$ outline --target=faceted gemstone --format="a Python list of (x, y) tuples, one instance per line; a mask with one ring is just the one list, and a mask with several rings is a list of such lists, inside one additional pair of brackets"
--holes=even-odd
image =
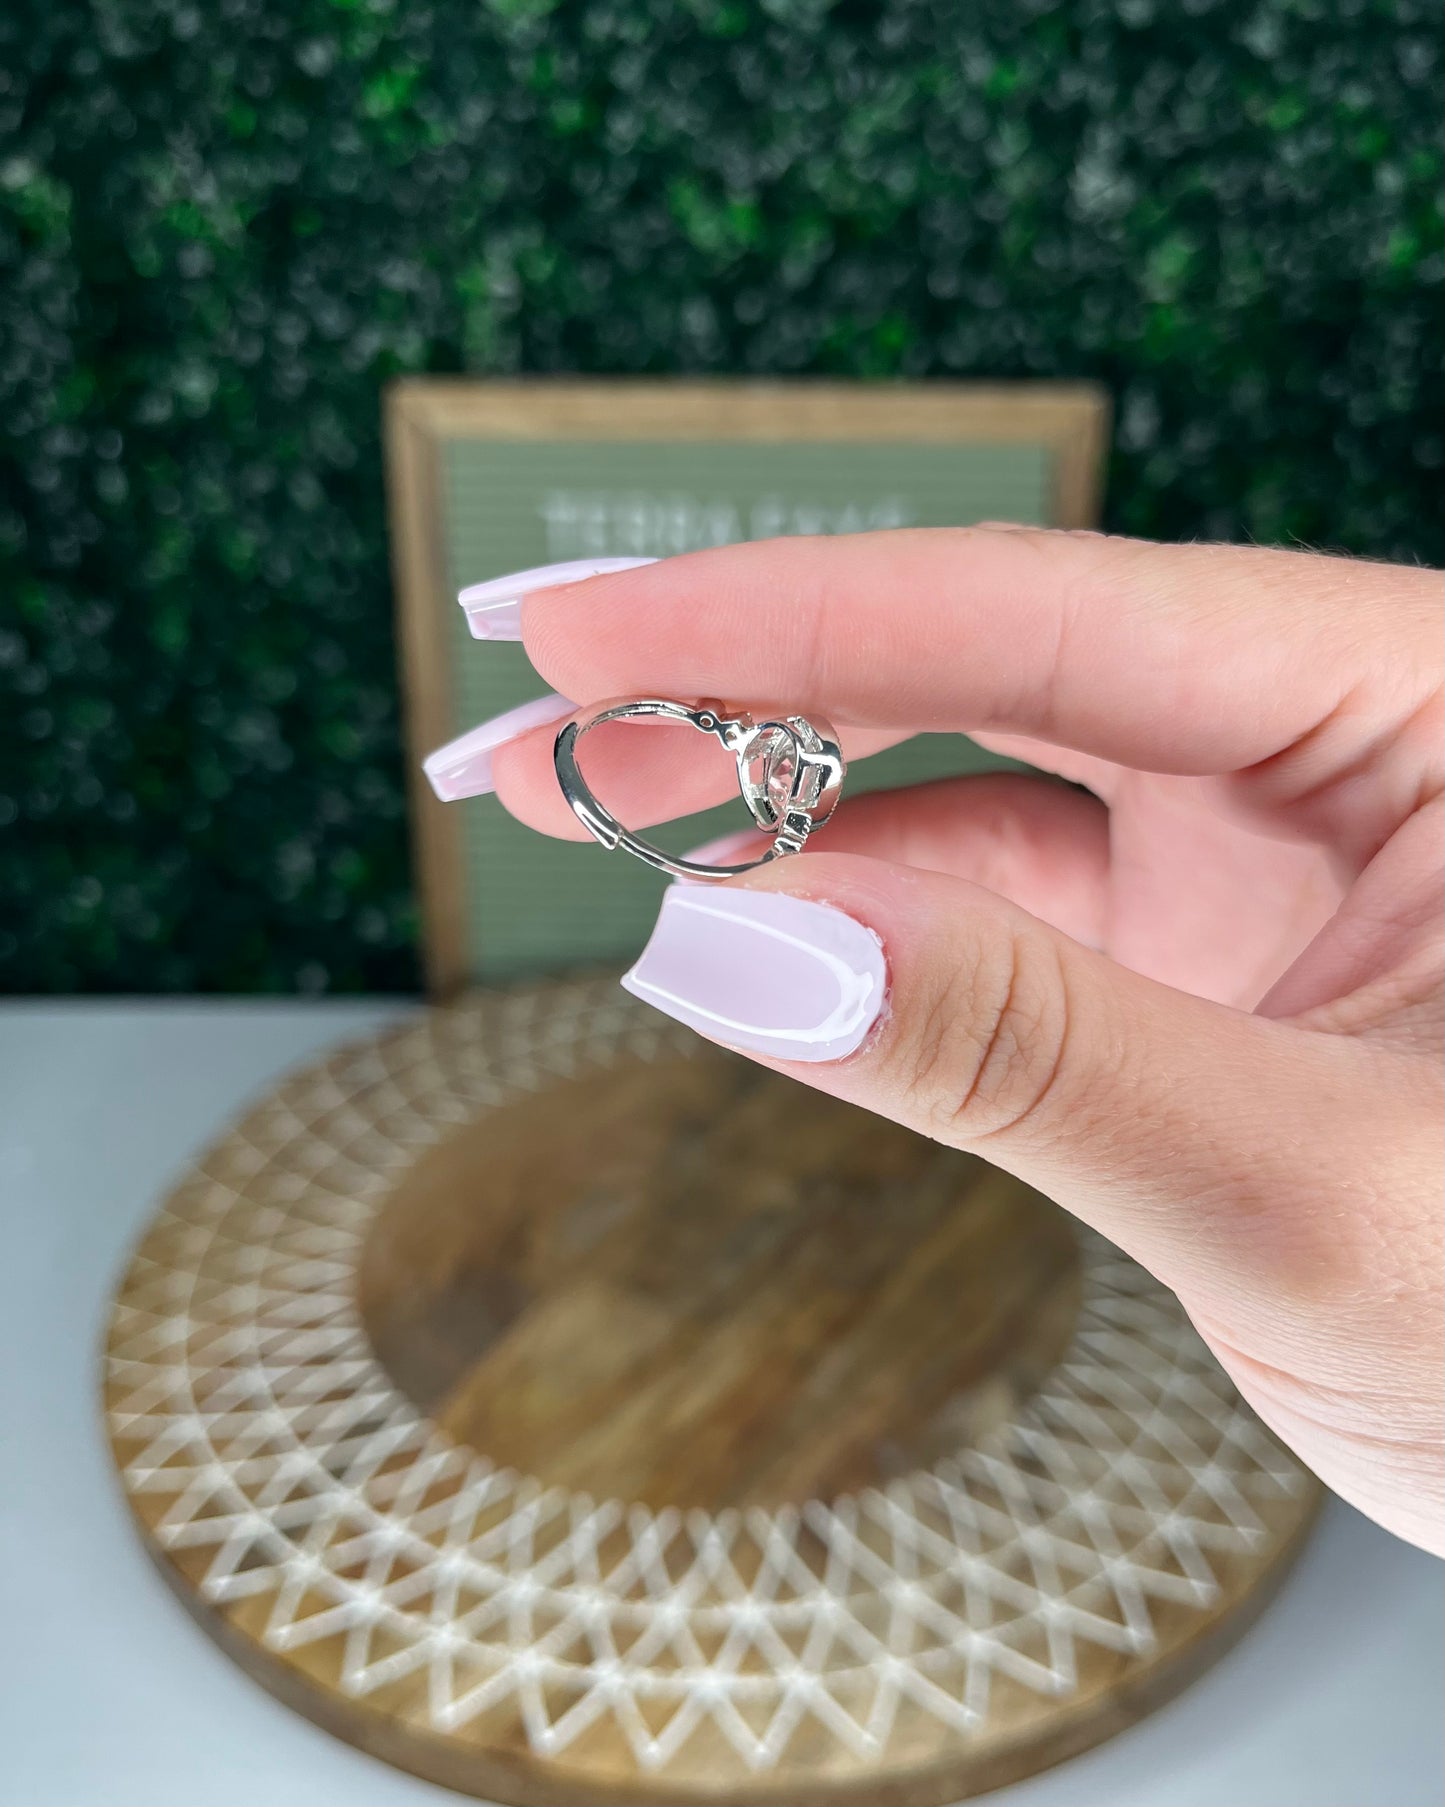
[(798, 748), (795, 736), (781, 724), (754, 736), (747, 746), (740, 773), (744, 798), (755, 820), (763, 827), (773, 827), (785, 810), (791, 798), (798, 757)]

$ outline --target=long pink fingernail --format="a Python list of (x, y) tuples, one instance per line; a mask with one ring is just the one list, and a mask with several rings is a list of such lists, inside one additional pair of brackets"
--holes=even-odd
[(528, 569), (464, 588), (457, 599), (466, 614), (472, 636), (480, 640), (519, 641), (521, 637), (521, 600), (534, 591), (637, 568), (658, 561), (650, 557), (612, 557), (574, 560)]
[(492, 766), (495, 751), (528, 730), (556, 721), (572, 713), (577, 705), (557, 693), (548, 693), (476, 726), (468, 732), (430, 753), (423, 761), (423, 769), (437, 796), (447, 802), (491, 793), (494, 788)]
[(842, 1059), (860, 1046), (885, 1006), (886, 968), (881, 944), (874, 933), (838, 909), (784, 893), (678, 885), (666, 891), (656, 927), (641, 957), (620, 982), (629, 992), (713, 1040), (750, 1052), (804, 1063)]

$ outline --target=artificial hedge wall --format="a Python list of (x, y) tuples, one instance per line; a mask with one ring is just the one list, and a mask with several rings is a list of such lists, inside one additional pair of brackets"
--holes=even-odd
[(1119, 407), (1109, 523), (1144, 535), (1245, 537), (1440, 560), (1438, 22), (1430, 0), (489, 0), (12, 0), (0, 13), (0, 983), (10, 990), (305, 990), (409, 987), (415, 980), (378, 438), (378, 390), (398, 371), (715, 372), (1102, 378)]

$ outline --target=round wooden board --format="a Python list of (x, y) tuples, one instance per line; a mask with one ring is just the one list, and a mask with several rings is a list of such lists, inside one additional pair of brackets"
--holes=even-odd
[(1003, 1784), (1103, 1739), (1165, 1700), (1230, 1644), (1268, 1596), (1308, 1525), (1319, 1488), (1245, 1408), (1168, 1293), (1116, 1251), (999, 1172), (710, 1049), (599, 979), (476, 998), (339, 1053), (285, 1081), (203, 1156), (162, 1207), (123, 1280), (108, 1333), (105, 1391), (110, 1439), (131, 1509), (160, 1570), (208, 1631), (267, 1688), (349, 1741), (435, 1781), (508, 1803), (940, 1803)]

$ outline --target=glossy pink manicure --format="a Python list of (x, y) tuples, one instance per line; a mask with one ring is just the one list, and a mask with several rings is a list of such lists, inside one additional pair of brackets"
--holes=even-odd
[(459, 592), (458, 600), (466, 614), (472, 636), (482, 640), (517, 641), (521, 639), (521, 600), (534, 591), (637, 568), (657, 561), (650, 557), (610, 557), (575, 560), (533, 568), (468, 587)]
[(495, 751), (528, 730), (560, 720), (573, 712), (576, 705), (558, 693), (549, 693), (514, 708), (478, 726), (429, 754), (423, 761), (423, 769), (437, 796), (446, 802), (491, 793), (494, 789), (492, 766)]
[(783, 893), (678, 884), (665, 893), (657, 925), (639, 960), (620, 982), (629, 992), (714, 1040), (746, 1051), (804, 1063), (839, 1060), (858, 1049), (884, 1008), (887, 969), (878, 936), (840, 910)]

